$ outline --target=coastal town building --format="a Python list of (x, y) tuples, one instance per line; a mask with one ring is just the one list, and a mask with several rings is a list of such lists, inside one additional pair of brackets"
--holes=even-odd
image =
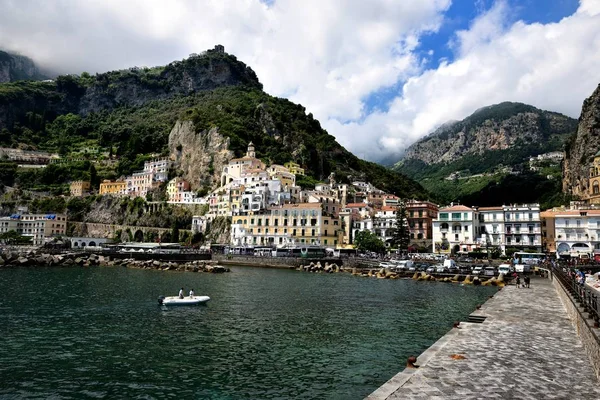
[(70, 187), (70, 192), (71, 196), (77, 197), (81, 197), (85, 195), (90, 194), (89, 193), (91, 186), (90, 181), (86, 181), (80, 180), (79, 181), (75, 181), (71, 182)]
[(513, 248), (519, 251), (530, 251), (539, 252), (542, 250), (541, 229), (540, 208), (538, 204), (524, 204), (518, 205), (503, 206), (504, 220), (504, 233), (505, 237), (504, 248)]
[(5, 233), (10, 231), (14, 231), (23, 236), (31, 238), (32, 244), (36, 246), (43, 245), (54, 237), (60, 236), (64, 236), (66, 232), (67, 218), (66, 214), (15, 214), (9, 217), (4, 217), (0, 218), (0, 233)]
[(165, 158), (149, 161), (144, 162), (144, 168), (143, 172), (150, 174), (151, 173), (152, 179), (156, 182), (162, 182), (167, 181), (169, 169), (173, 163), (169, 159)]
[(250, 170), (258, 170), (265, 171), (265, 165), (263, 162), (256, 158), (255, 148), (251, 141), (248, 146), (246, 155), (244, 157), (231, 159), (226, 167), (224, 167), (221, 176), (221, 186), (224, 186), (242, 177), (242, 174)]
[(547, 253), (555, 254), (556, 252), (555, 219), (556, 215), (561, 211), (555, 210), (547, 210), (540, 213), (541, 224), (542, 240), (542, 250)]
[(464, 252), (469, 252), (480, 247), (476, 239), (479, 232), (479, 214), (476, 208), (473, 208), (462, 205), (452, 205), (439, 209), (438, 218), (432, 220), (433, 232), (433, 252), (445, 254)]
[(300, 175), (304, 176), (305, 174), (305, 170), (298, 164), (292, 161), (286, 162), (283, 166), (289, 170), (289, 172), (295, 175)]
[[(433, 221), (438, 215), (438, 206), (430, 201), (408, 200), (405, 205), (411, 240), (421, 240), (423, 239), (429, 241), (433, 239), (433, 233), (432, 231)], [(384, 204), (388, 204), (389, 199), (385, 199)]]
[(485, 248), (491, 246), (496, 246), (501, 248), (501, 252), (505, 253), (505, 239), (504, 210), (502, 206), (498, 206), (494, 207), (479, 207), (479, 215), (481, 238), (481, 247)]
[(556, 251), (559, 256), (566, 255), (578, 257), (583, 254), (587, 255), (600, 254), (600, 210), (588, 209), (590, 210), (571, 210), (559, 211), (554, 214), (555, 224), (555, 231)]
[(145, 197), (149, 190), (152, 188), (155, 181), (154, 177), (154, 173), (150, 171), (143, 171), (141, 172), (137, 172), (126, 178), (127, 190), (127, 195), (130, 197)]
[(234, 217), (231, 229), (231, 244), (237, 246), (246, 246), (251, 245), (268, 246), (302, 244), (311, 244), (327, 246), (334, 246), (338, 244), (338, 235), (339, 219), (323, 215), (321, 205), (317, 203), (302, 203), (300, 204), (286, 204), (270, 207), (266, 210), (256, 213), (251, 211), (244, 215)]
[(492, 246), (498, 247), (502, 253), (506, 253), (508, 249), (515, 251), (523, 251), (540, 252), (542, 248), (542, 233), (539, 204), (522, 204), (520, 205), (506, 205), (494, 207), (468, 207), (460, 205), (452, 205), (439, 210), (439, 217), (433, 220), (433, 248), (435, 252), (446, 253), (471, 252), (477, 250), (488, 249)]
[(600, 204), (600, 150), (595, 155), (589, 170), (589, 177), (588, 181), (587, 192), (584, 198), (588, 203), (593, 204)]
[(190, 191), (190, 185), (187, 181), (180, 177), (176, 177), (169, 181), (167, 185), (167, 197), (169, 202), (183, 202), (184, 198), (193, 197)]
[(101, 195), (113, 195), (117, 196), (122, 195), (127, 195), (127, 182), (123, 181), (117, 181), (105, 180), (100, 184), (99, 193)]

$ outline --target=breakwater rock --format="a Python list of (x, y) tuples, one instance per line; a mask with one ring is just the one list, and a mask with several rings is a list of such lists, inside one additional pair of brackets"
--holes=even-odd
[(322, 265), (320, 261), (316, 263), (312, 262), (306, 265), (301, 265), (295, 269), (299, 271), (310, 272), (336, 273), (342, 272), (346, 272), (344, 268), (334, 263), (330, 264), (326, 262)]
[(94, 266), (121, 266), (131, 268), (164, 270), (219, 273), (230, 272), (229, 268), (218, 265), (215, 261), (207, 260), (198, 260), (181, 263), (153, 260), (115, 259), (102, 255), (82, 253), (78, 252), (55, 254), (45, 253), (37, 251), (21, 252), (13, 252), (0, 253), (0, 267), (45, 267), (62, 266), (66, 267), (73, 266), (87, 267)]

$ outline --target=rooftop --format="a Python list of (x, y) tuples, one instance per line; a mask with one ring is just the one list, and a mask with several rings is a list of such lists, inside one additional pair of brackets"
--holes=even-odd
[(441, 207), (440, 211), (473, 211), (473, 209), (469, 207), (462, 205), (451, 205), (453, 206), (442, 208)]

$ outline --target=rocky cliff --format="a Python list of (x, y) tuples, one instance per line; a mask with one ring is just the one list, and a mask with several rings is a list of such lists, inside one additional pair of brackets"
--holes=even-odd
[(0, 50), (0, 83), (11, 82), (21, 80), (37, 80), (46, 79), (46, 77), (41, 73), (36, 65), (30, 58), (5, 52)]
[(565, 148), (565, 158), (563, 164), (563, 192), (576, 196), (581, 196), (588, 191), (589, 168), (594, 156), (600, 149), (600, 84), (591, 96), (584, 101), (576, 134), (571, 137)]
[(575, 130), (576, 120), (557, 113), (540, 110), (526, 104), (505, 102), (500, 104), (483, 108), (461, 121), (446, 124), (408, 148), (403, 159), (408, 160), (413, 159), (420, 160), (427, 164), (434, 164), (442, 162), (451, 162), (469, 154), (481, 154), (487, 151), (504, 150), (517, 146), (534, 144), (570, 134)]
[(379, 165), (361, 160), (342, 147), (303, 106), (266, 94), (252, 69), (217, 47), (200, 55), (192, 55), (186, 60), (155, 68), (134, 68), (91, 76), (84, 73), (79, 76), (62, 76), (51, 82), (21, 82), (0, 84), (0, 145), (50, 149), (67, 154), (80, 143), (94, 143), (107, 150), (111, 148), (119, 160), (113, 175), (117, 176), (128, 175), (142, 166), (144, 156), (153, 153), (171, 154), (180, 164), (184, 177), (190, 181), (195, 189), (209, 189), (215, 186), (224, 165), (230, 158), (245, 154), (249, 141), (255, 144), (258, 158), (269, 164), (282, 164), (289, 161), (298, 162), (306, 171), (305, 186), (314, 185), (315, 179), (324, 180), (333, 172), (339, 182), (348, 182), (353, 179), (369, 181), (377, 187), (400, 196), (426, 198), (430, 197), (418, 183)]
[(545, 153), (562, 151), (565, 142), (576, 129), (578, 121), (560, 114), (541, 110), (525, 104), (507, 102), (483, 108), (461, 121), (446, 124), (416, 143), (408, 149), (404, 158), (395, 165), (394, 169), (422, 183), (425, 188), (446, 202), (459, 201), (481, 206), (520, 202), (538, 202), (547, 207), (564, 200), (560, 197), (560, 161), (547, 161), (538, 166), (529, 166), (530, 157)]
[(233, 158), (234, 154), (229, 148), (229, 138), (222, 136), (216, 127), (197, 133), (192, 121), (177, 121), (169, 135), (169, 152), (171, 159), (177, 163), (178, 168), (182, 170), (184, 179), (191, 183), (193, 191), (205, 187), (214, 188), (219, 182), (219, 177), (224, 166)]
[(0, 131), (4, 128), (11, 131), (15, 124), (22, 124), (28, 112), (36, 112), (51, 120), (59, 115), (70, 113), (86, 116), (92, 113), (106, 112), (122, 107), (139, 107), (151, 102), (165, 100), (192, 95), (199, 92), (213, 90), (220, 87), (241, 85), (261, 89), (262, 85), (253, 70), (238, 60), (234, 56), (221, 51), (210, 50), (199, 55), (193, 55), (182, 61), (175, 61), (163, 67), (145, 68), (134, 67), (127, 70), (112, 71), (92, 76), (88, 74), (59, 76), (53, 82), (23, 82), (0, 85)]

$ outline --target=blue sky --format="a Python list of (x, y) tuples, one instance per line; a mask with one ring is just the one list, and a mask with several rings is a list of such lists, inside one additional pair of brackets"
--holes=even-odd
[(214, 1), (114, 0), (92, 1), (66, 0), (43, 2), (32, 0), (0, 0), (0, 48), (29, 56), (42, 66), (61, 73), (100, 72), (131, 67), (164, 65), (220, 44), (255, 71), (269, 94), (287, 98), (306, 107), (341, 144), (360, 157), (374, 161), (398, 159), (409, 146), (447, 121), (463, 119), (479, 108), (505, 101), (522, 102), (577, 118), (583, 102), (600, 83), (600, 0), (224, 0)]
[[(489, 10), (496, 2), (489, 0), (460, 0), (453, 2), (444, 15), (444, 21), (437, 32), (429, 33), (421, 36), (417, 51), (424, 62), (423, 67), (429, 69), (438, 68), (441, 61), (454, 62), (454, 52), (451, 46), (456, 31), (467, 30), (474, 19)], [(559, 21), (563, 18), (573, 14), (579, 6), (579, 0), (507, 0), (510, 10), (506, 24), (520, 20), (528, 24), (535, 23), (545, 24)], [(376, 110), (388, 111), (391, 101), (401, 93), (404, 81), (399, 81), (395, 85), (377, 90), (364, 98), (365, 110), (365, 116)]]

